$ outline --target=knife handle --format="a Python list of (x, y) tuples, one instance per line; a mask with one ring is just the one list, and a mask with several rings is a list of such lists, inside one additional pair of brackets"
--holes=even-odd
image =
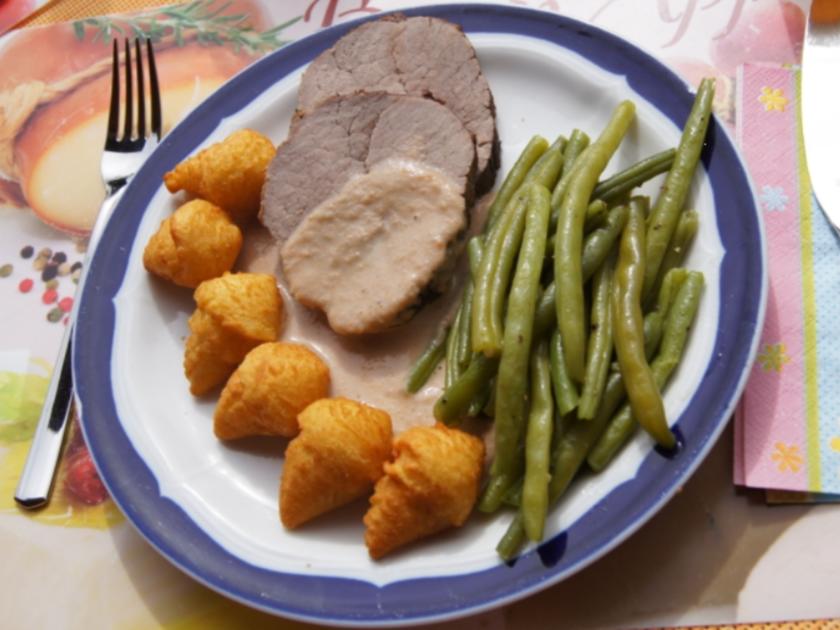
[(73, 389), (71, 365), (72, 322), (67, 324), (55, 364), (60, 372), (51, 379), (49, 387), (25, 464), (15, 492), (15, 499), (20, 506), (27, 509), (34, 509), (44, 505), (48, 502), (69, 419), (73, 398)]

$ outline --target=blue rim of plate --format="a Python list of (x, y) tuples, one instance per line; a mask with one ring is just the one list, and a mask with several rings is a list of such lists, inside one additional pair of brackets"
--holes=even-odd
[[(90, 263), (75, 328), (73, 370), (83, 430), (97, 468), (110, 493), (131, 523), (163, 556), (201, 583), (251, 607), (298, 620), (351, 626), (406, 625), (450, 619), (500, 606), (552, 585), (601, 557), (644, 524), (683, 484), (713, 446), (734, 409), (754, 356), (764, 313), (766, 278), (763, 232), (749, 178), (726, 130), (713, 118), (702, 160), (712, 184), (720, 236), (725, 252), (721, 265), (719, 326), (704, 377), (677, 424), (687, 443), (679, 455), (669, 461), (653, 450), (644, 459), (635, 477), (614, 489), (568, 529), (519, 557), (517, 562), (467, 574), (403, 580), (380, 587), (355, 579), (281, 573), (251, 565), (229, 553), (200, 529), (177, 504), (161, 495), (155, 476), (135, 450), (118, 420), (110, 376), (115, 320), (114, 299), (121, 287), (139, 223), (165, 172), (195, 150), (223, 118), (239, 111), (267, 88), (306, 63), (359, 23), (382, 17), (383, 13), (321, 31), (275, 52), (236, 75), (185, 118), (168, 136), (130, 183)], [(684, 81), (653, 57), (615, 35), (572, 19), (545, 12), (505, 6), (455, 4), (403, 10), (401, 14), (436, 16), (460, 24), (466, 33), (509, 33), (556, 43), (612, 73), (625, 76), (630, 87), (681, 128), (694, 98)]]

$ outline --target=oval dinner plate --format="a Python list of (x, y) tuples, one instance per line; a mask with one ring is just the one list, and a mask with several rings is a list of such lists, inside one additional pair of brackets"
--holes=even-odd
[[(660, 455), (640, 432), (604, 474), (582, 476), (548, 519), (546, 542), (529, 548), (510, 566), (499, 561), (494, 548), (512, 516), (473, 517), (465, 527), (420, 543), (379, 563), (369, 560), (363, 542), (363, 501), (291, 533), (281, 527), (277, 513), (278, 476), (282, 465), (282, 444), (227, 446), (212, 437), (213, 400), (192, 399), (181, 368), (187, 319), (193, 307), (189, 291), (166, 287), (142, 270), (142, 248), (175, 203), (162, 185), (162, 175), (186, 156), (239, 128), (252, 127), (282, 142), (294, 109), (299, 76), (306, 64), (359, 22), (325, 30), (265, 57), (228, 82), (177, 126), (129, 184), (90, 264), (75, 331), (73, 367), (84, 433), (99, 471), (112, 496), (134, 526), (160, 553), (200, 582), (243, 603), (273, 613), (307, 621), (362, 626), (410, 624), (448, 619), (505, 604), (562, 580), (612, 549), (655, 514), (701, 462), (730, 418), (751, 366), (763, 317), (766, 285), (762, 228), (746, 171), (725, 129), (714, 118), (690, 201), (701, 215), (701, 228), (686, 265), (705, 272), (706, 290), (684, 360), (666, 391), (666, 408), (685, 444), (672, 459)], [(542, 12), (502, 6), (448, 5), (405, 11), (409, 15), (433, 15), (460, 24), (474, 44), (496, 99), (504, 172), (535, 132), (550, 138), (578, 127), (597, 136), (618, 101), (628, 97), (637, 104), (637, 120), (608, 169), (608, 173), (677, 143), (694, 97), (686, 84), (658, 61), (620, 38), (577, 21)], [(646, 188), (654, 194), (661, 179)]]

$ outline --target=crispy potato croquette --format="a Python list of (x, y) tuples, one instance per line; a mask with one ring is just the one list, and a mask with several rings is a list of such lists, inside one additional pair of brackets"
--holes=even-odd
[(198, 306), (189, 321), (190, 334), (186, 341), (184, 364), (185, 373), (190, 383), (190, 390), (193, 395), (202, 395), (224, 382), (252, 349), (263, 343), (276, 340), (281, 330), (284, 317), (283, 303), (273, 276), (265, 274), (243, 273), (226, 273), (220, 277), (201, 283), (193, 294)]
[(298, 415), (301, 433), (290, 442), (286, 450), (280, 490), (280, 517), (286, 528), (294, 528), (315, 517), (369, 493), (383, 471), (383, 464), (390, 454), (392, 434), (391, 418), (386, 412), (348, 399), (336, 398), (317, 400)]
[(266, 169), (276, 152), (274, 144), (266, 137), (254, 131), (246, 129), (234, 132), (222, 141), (210, 146), (180, 163), (171, 171), (164, 175), (164, 181), (168, 190), (173, 193), (182, 190), (220, 206), (237, 222), (244, 222), (255, 216), (259, 210), (261, 190), (264, 182)]
[(144, 251), (143, 264), (149, 272), (183, 287), (194, 288), (204, 281), (220, 276), (233, 267), (242, 245), (242, 233), (222, 209), (204, 200), (196, 199), (184, 204), (162, 222), (160, 228), (150, 239)]
[(297, 417), (309, 404), (328, 395), (330, 380), (329, 368), (320, 357), (303, 345), (279, 342), (262, 344), (251, 350), (230, 378), (224, 388), (214, 415), (214, 433), (219, 438), (225, 440), (258, 435), (293, 437), (299, 432)]
[(365, 540), (371, 557), (377, 559), (406, 544), (450, 527), (462, 525), (468, 517), (476, 500), (484, 455), (484, 443), (479, 439), (461, 431), (438, 424), (433, 427), (414, 427), (401, 434), (393, 441), (393, 461), (384, 465), (385, 475), (377, 482), (364, 521), (366, 527)]

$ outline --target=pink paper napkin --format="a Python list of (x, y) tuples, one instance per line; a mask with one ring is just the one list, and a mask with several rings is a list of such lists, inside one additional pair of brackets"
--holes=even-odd
[(840, 240), (825, 218), (812, 193), (805, 163), (799, 114), (799, 70), (790, 68), (747, 64), (740, 69), (737, 84), (737, 137), (757, 191), (767, 239), (769, 286), (767, 312), (758, 354), (736, 416), (735, 483), (751, 487), (814, 493), (840, 493), (840, 303)]

